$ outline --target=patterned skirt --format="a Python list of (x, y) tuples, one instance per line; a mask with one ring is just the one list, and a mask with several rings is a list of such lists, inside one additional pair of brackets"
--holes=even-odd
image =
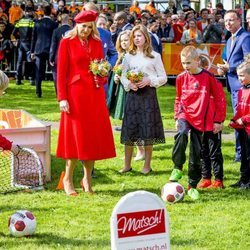
[(125, 109), (123, 121), (122, 125), (121, 138), (121, 143), (129, 146), (138, 145), (144, 146), (165, 143), (165, 139), (162, 121), (158, 102), (155, 88), (146, 87), (135, 92), (133, 91), (129, 91), (126, 96)]

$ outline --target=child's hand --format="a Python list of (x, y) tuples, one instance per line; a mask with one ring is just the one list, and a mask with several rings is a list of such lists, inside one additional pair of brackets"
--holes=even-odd
[(220, 123), (214, 123), (214, 126), (213, 133), (216, 134), (221, 131), (221, 127), (222, 128)]
[(119, 83), (120, 79), (119, 75), (117, 74), (116, 73), (114, 77), (114, 81), (117, 85)]
[(175, 127), (178, 132), (179, 123), (178, 125), (178, 120), (176, 120), (175, 123)]
[(240, 125), (244, 125), (242, 119), (240, 118), (236, 120), (235, 123), (239, 124)]

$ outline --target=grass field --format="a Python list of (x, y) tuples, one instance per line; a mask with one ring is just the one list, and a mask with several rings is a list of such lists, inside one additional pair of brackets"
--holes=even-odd
[[(117, 150), (117, 158), (97, 162), (96, 167), (98, 178), (93, 180), (93, 188), (98, 194), (93, 196), (81, 192), (79, 183), (82, 177), (81, 166), (79, 162), (74, 177), (75, 185), (80, 195), (76, 197), (67, 197), (63, 192), (55, 190), (60, 173), (64, 168), (64, 161), (55, 158), (55, 153), (58, 131), (53, 128), (51, 149), (52, 163), (52, 181), (47, 184), (44, 191), (31, 193), (14, 193), (0, 196), (0, 249), (61, 249), (106, 250), (110, 249), (110, 234), (109, 221), (113, 208), (122, 196), (130, 192), (138, 190), (146, 190), (160, 195), (160, 189), (167, 181), (172, 169), (171, 154), (173, 143), (173, 137), (166, 136), (166, 144), (155, 146), (152, 164), (153, 172), (147, 176), (143, 176), (139, 173), (142, 167), (142, 162), (133, 162), (133, 171), (125, 175), (120, 175), (116, 173), (123, 165), (123, 147), (119, 142), (119, 132), (115, 132), (115, 139)], [(183, 202), (171, 206), (167, 205), (170, 221), (171, 248), (175, 250), (237, 250), (235, 249), (246, 250), (250, 249), (250, 229), (249, 225), (250, 209), (250, 192), (229, 188), (229, 184), (233, 183), (239, 178), (239, 164), (232, 161), (234, 154), (234, 140), (225, 140), (223, 144), (225, 182), (226, 188), (222, 190), (209, 190), (201, 191), (201, 197), (199, 201), (193, 202), (186, 196)], [(4, 97), (0, 99), (0, 108), (24, 109), (42, 120), (51, 121), (58, 121), (59, 117), (58, 103), (56, 101), (52, 82), (44, 82), (43, 86), (44, 94), (42, 99), (36, 99), (34, 87), (27, 85), (16, 86), (12, 83)], [(36, 234), (29, 238), (14, 238), (9, 235), (7, 226), (9, 215), (20, 209), (28, 209), (36, 216), (38, 224)], [(158, 90), (159, 98), (165, 129), (174, 130), (173, 111), (173, 103), (175, 92), (174, 87), (168, 86)], [(187, 166), (185, 166), (185, 176), (180, 182), (185, 188), (187, 185)], [(233, 112), (229, 107), (226, 125)], [(112, 125), (121, 125), (120, 121), (112, 120)], [(226, 133), (232, 133), (230, 129), (226, 129)]]

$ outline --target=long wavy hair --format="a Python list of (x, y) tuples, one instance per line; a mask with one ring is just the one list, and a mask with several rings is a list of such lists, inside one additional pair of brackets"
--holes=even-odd
[(128, 52), (133, 55), (135, 55), (137, 52), (137, 47), (134, 43), (134, 34), (136, 31), (140, 31), (144, 36), (145, 38), (145, 42), (143, 50), (144, 55), (150, 58), (154, 58), (153, 54), (152, 53), (153, 49), (152, 51), (151, 39), (148, 32), (146, 27), (144, 25), (138, 24), (140, 25), (137, 25), (133, 28), (131, 33), (130, 36), (130, 44)]
[[(78, 32), (77, 27), (80, 25), (82, 25), (82, 23), (78, 24), (76, 24), (74, 28), (67, 33), (64, 37), (64, 38), (68, 38), (72, 39), (76, 37), (77, 35), (78, 37)], [(101, 40), (100, 37), (100, 35), (95, 23), (96, 22), (90, 22), (92, 26), (92, 30), (90, 35), (94, 38), (93, 39), (97, 40)]]
[(122, 48), (121, 43), (121, 38), (123, 35), (127, 35), (130, 41), (130, 38), (131, 30), (126, 30), (121, 32), (120, 32), (117, 39), (116, 44), (116, 49), (118, 53), (118, 59), (116, 63), (116, 65), (120, 64), (126, 52), (127, 54), (127, 51)]

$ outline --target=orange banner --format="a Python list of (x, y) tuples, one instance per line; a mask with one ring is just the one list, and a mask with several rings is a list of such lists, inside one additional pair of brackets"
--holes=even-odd
[[(222, 58), (222, 54), (225, 44), (201, 44), (197, 46), (196, 45), (197, 51), (201, 57), (206, 69), (212, 73), (216, 75), (217, 75), (217, 66), (216, 68), (217, 63), (223, 63)], [(184, 47), (184, 45), (178, 45), (174, 43), (163, 43), (163, 49), (162, 56), (165, 69), (168, 75), (177, 75), (183, 71), (182, 65), (180, 59), (180, 55), (181, 51)]]

